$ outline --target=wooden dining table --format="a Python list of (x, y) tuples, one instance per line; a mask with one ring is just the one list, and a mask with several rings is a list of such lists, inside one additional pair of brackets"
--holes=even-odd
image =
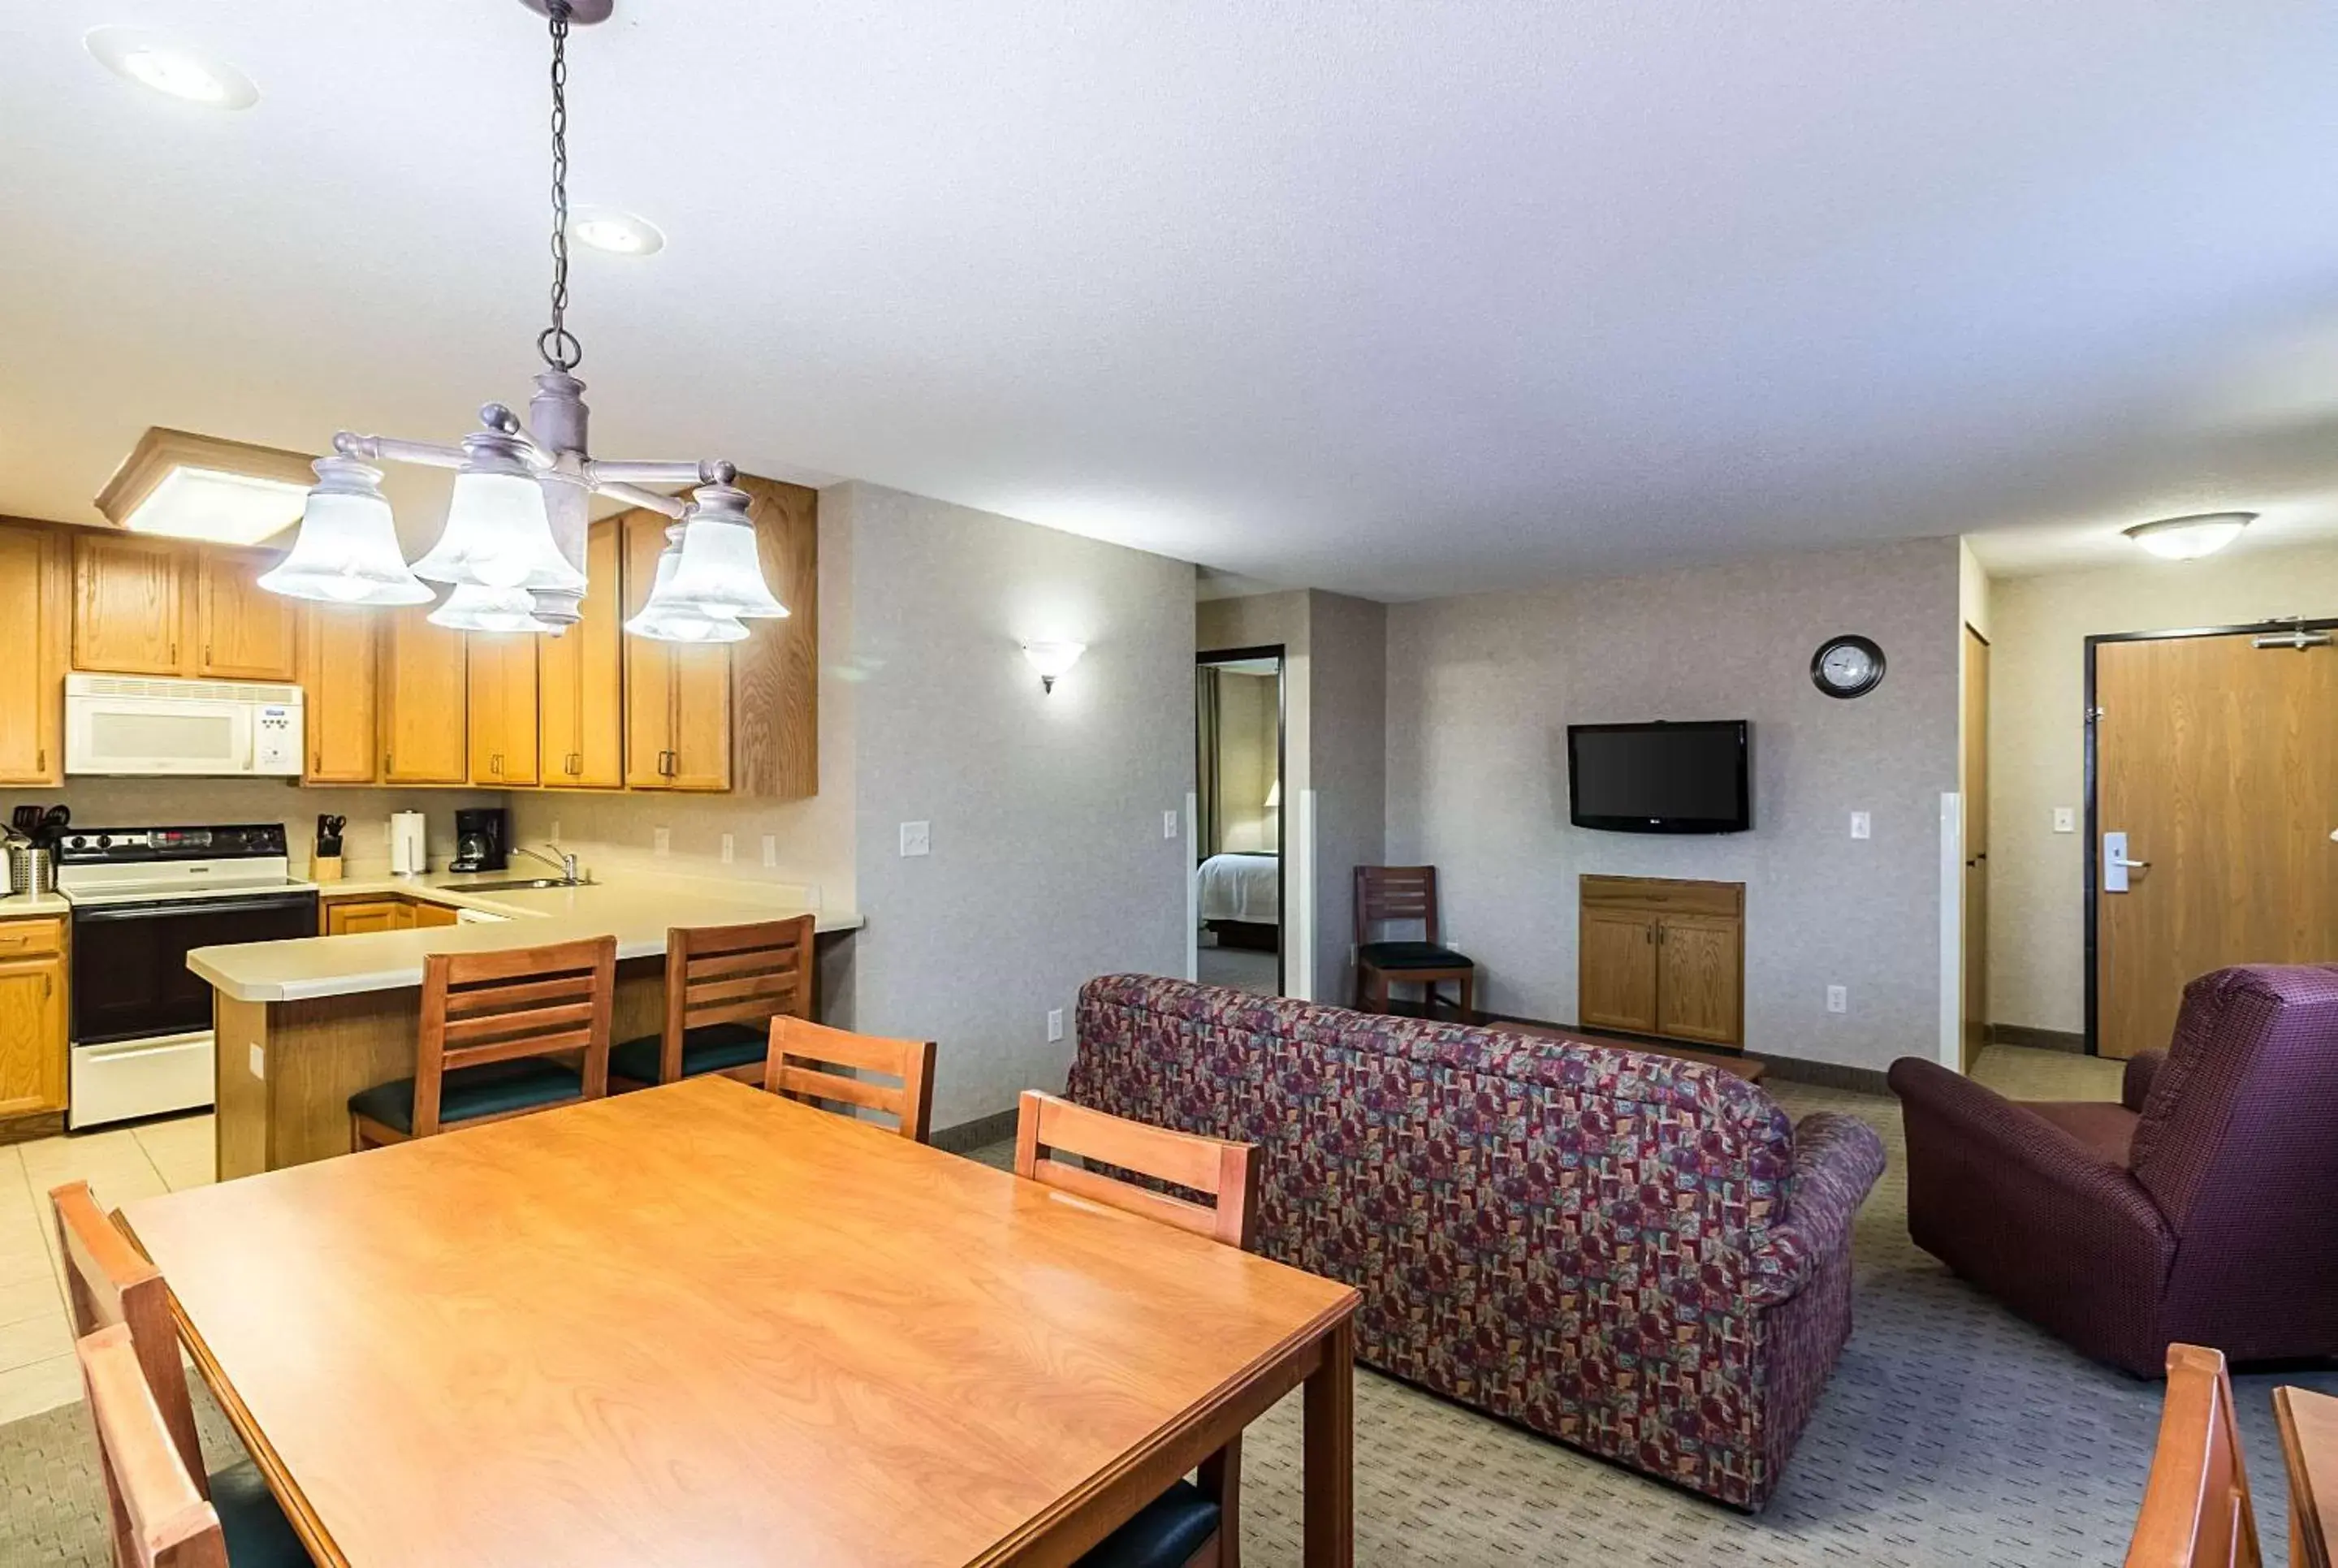
[(187, 1348), (318, 1563), (362, 1565), (617, 1563), (905, 1565), (1068, 1564), (1288, 1393), (1303, 1387), (1304, 1562), (1320, 1568), (1352, 1562), (1352, 1289), (720, 1077), (698, 1079), (129, 1204), (122, 1221), (165, 1276)]
[(2273, 1399), (2289, 1481), (2290, 1563), (2293, 1568), (2333, 1568), (2334, 1545), (2330, 1524), (2338, 1519), (2338, 1397), (2286, 1385), (2274, 1389)]

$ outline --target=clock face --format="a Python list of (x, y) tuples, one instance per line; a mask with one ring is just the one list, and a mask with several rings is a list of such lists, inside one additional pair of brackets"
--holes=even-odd
[(1862, 695), (1881, 683), (1886, 664), (1881, 648), (1869, 639), (1852, 634), (1836, 637), (1821, 645), (1812, 660), (1811, 671), (1814, 685), (1830, 696), (1847, 699)]

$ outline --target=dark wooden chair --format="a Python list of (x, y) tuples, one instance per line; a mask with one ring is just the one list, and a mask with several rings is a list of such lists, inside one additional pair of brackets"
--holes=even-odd
[(425, 963), (415, 1075), (363, 1090), (349, 1098), (354, 1150), (429, 1136), (454, 1126), (486, 1123), (606, 1094), (615, 950), (614, 936), (533, 948), (427, 955)]
[(611, 1085), (622, 1090), (718, 1072), (752, 1085), (762, 1082), (771, 1022), (777, 1016), (810, 1017), (813, 994), (814, 917), (809, 915), (780, 921), (669, 929), (665, 975), (665, 1011), (662, 1034), (625, 1041), (611, 1049)]
[(160, 1272), (103, 1213), (85, 1182), (73, 1182), (49, 1191), (74, 1331), (84, 1345), (119, 1343), (145, 1387), (136, 1393), (109, 1385), (106, 1394), (124, 1433), (138, 1441), (151, 1426), (165, 1438), (170, 1465), (149, 1454), (120, 1463), (94, 1387), (91, 1396), (113, 1514), (118, 1564), (150, 1560), (123, 1554), (129, 1505), (122, 1486), (133, 1475), (150, 1499), (173, 1490), (165, 1482), (173, 1469), (189, 1490), (166, 1508), (143, 1504), (135, 1538), (161, 1544), (162, 1537), (147, 1534), (201, 1504), (223, 1543), (221, 1557), (158, 1555), (152, 1561), (308, 1568), (310, 1560), (253, 1463), (247, 1459), (212, 1474), (206, 1471), (166, 1289)]
[[(768, 1059), (762, 1070), (765, 1089), (805, 1102), (858, 1107), (893, 1116), (899, 1134), (920, 1143), (929, 1141), (936, 1043), (864, 1035), (787, 1015), (771, 1020)], [(890, 1086), (860, 1074), (874, 1073), (898, 1081)]]
[[(1254, 1243), (1259, 1178), (1253, 1146), (1164, 1129), (1095, 1111), (1051, 1095), (1027, 1091), (1020, 1096), (1015, 1171), (1018, 1176), (1093, 1201), (1249, 1250)], [(1239, 1568), (1240, 1436), (1202, 1463), (1196, 1482), (1178, 1481), (1080, 1560), (1080, 1568)], [(1096, 1164), (1203, 1194), (1213, 1200), (1205, 1205), (1105, 1174)], [(1084, 1161), (1076, 1166), (1056, 1157), (1066, 1153)]]
[[(1449, 980), (1459, 983), (1459, 1016), (1463, 1023), (1475, 1022), (1476, 966), (1469, 958), (1441, 945), (1436, 867), (1357, 867), (1354, 871), (1353, 939), (1356, 946), (1354, 1006), (1359, 1010), (1387, 1013), (1390, 982), (1422, 985), (1424, 1015), (1435, 1015), (1439, 985)], [(1421, 941), (1374, 940), (1376, 928), (1386, 924), (1420, 923), (1424, 935)]]
[(2158, 1437), (2137, 1523), (2125, 1563), (2127, 1568), (2259, 1568), (2262, 1559), (2225, 1357), (2218, 1350), (2176, 1342), (2166, 1351), (2166, 1387)]

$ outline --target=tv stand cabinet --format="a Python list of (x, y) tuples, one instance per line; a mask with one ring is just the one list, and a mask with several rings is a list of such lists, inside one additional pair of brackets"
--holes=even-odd
[(1744, 884), (1586, 875), (1579, 879), (1578, 1018), (1581, 1025), (1713, 1045), (1744, 1046)]

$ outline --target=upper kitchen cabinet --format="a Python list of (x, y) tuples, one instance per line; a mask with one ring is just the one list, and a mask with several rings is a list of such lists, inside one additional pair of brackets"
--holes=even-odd
[(377, 672), (380, 624), (377, 611), (316, 603), (306, 606), (300, 681), (303, 688), (308, 754), (304, 781), (319, 784), (372, 783), (378, 779), (382, 756), (378, 724)]
[(471, 782), (491, 786), (533, 786), (538, 782), (538, 642), (553, 640), (525, 632), (473, 633), (468, 636), (468, 765)]
[(468, 781), (467, 666), (465, 634), (430, 624), (426, 617), (434, 606), (423, 603), (386, 612), (378, 666), (384, 782), (400, 784), (462, 784)]
[(260, 589), (255, 579), (274, 563), (268, 554), (211, 547), (201, 550), (194, 558), (197, 638), (194, 674), (210, 679), (290, 681), (297, 678), (300, 620), (297, 601)]
[(550, 788), (618, 789), (624, 784), (624, 641), (620, 627), (624, 554), (620, 524), (614, 518), (592, 524), (587, 539), (587, 570), (591, 589), (581, 607), (582, 620), (563, 635), (539, 639), (538, 656), (542, 781)]
[(138, 535), (80, 532), (73, 539), (74, 620), (71, 662), (76, 670), (126, 674), (175, 675), (181, 673), (183, 549), (174, 541)]
[(50, 785), (62, 781), (62, 671), (66, 619), (64, 585), (65, 549), (63, 538), (47, 529), (0, 524), (0, 785)]
[[(625, 736), (625, 784), (634, 789), (722, 790), (730, 789), (731, 678), (729, 644), (676, 644), (631, 635), (624, 639)], [(622, 514), (625, 613), (637, 612), (648, 597), (670, 520), (658, 513), (638, 510)]]

